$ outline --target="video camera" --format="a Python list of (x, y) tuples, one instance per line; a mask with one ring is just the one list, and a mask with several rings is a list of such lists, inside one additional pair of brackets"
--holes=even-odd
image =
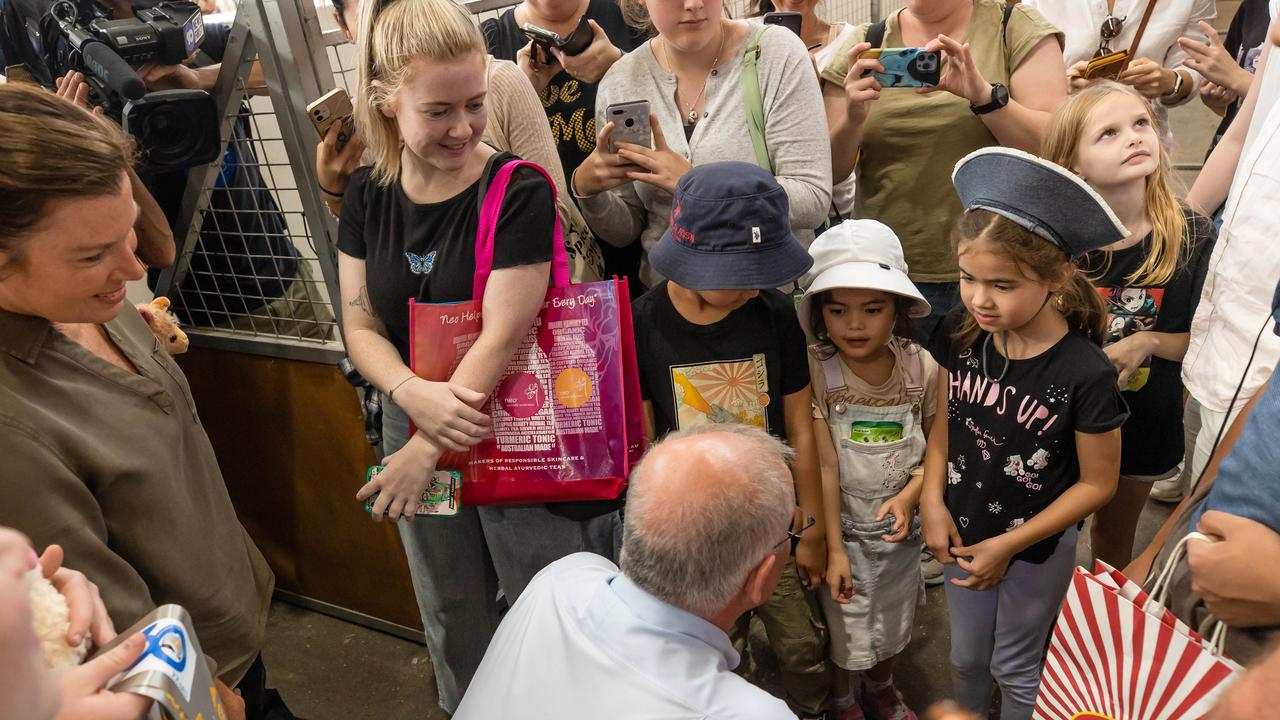
[(52, 87), (54, 79), (74, 70), (84, 73), (90, 88), (90, 102), (121, 124), (125, 132), (136, 139), (142, 154), (142, 163), (149, 169), (183, 168), (207, 163), (220, 156), (219, 115), (214, 98), (202, 90), (169, 90), (150, 93), (131, 66), (144, 63), (177, 64), (186, 60), (199, 48), (205, 33), (202, 15), (195, 4), (181, 0), (160, 2), (151, 6), (135, 8), (133, 17), (113, 20), (92, 0), (7, 0), (3, 22), (5, 56), (19, 60), (37, 82)]

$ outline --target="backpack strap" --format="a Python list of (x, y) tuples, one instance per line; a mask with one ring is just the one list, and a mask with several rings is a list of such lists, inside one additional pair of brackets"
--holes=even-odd
[(760, 53), (760, 38), (770, 25), (759, 24), (753, 26), (741, 66), (740, 81), (742, 99), (747, 116), (747, 123), (757, 165), (771, 172), (773, 171), (766, 141), (765, 130), (765, 117), (762, 94), (758, 74), (758, 65)]
[(512, 176), (518, 167), (528, 167), (538, 171), (546, 180), (551, 192), (554, 222), (553, 227), (553, 253), (551, 274), (554, 287), (561, 288), (570, 286), (569, 267), (559, 215), (556, 209), (556, 190), (554, 182), (546, 170), (534, 163), (512, 157), (501, 166), (489, 182), (489, 173), (497, 156), (496, 152), (488, 161), (480, 183), (480, 201), (475, 248), (475, 274), (473, 280), (473, 299), (482, 299), (493, 264), (496, 228), (505, 195)]
[(882, 46), (886, 32), (886, 20), (880, 20), (870, 25), (866, 33), (865, 41), (869, 43), (872, 49), (876, 49)]

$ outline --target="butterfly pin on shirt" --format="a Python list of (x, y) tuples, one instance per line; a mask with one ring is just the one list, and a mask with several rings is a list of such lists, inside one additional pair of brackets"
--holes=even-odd
[(438, 252), (433, 250), (424, 256), (417, 255), (410, 252), (405, 252), (405, 255), (409, 262), (411, 272), (420, 275), (428, 275), (432, 269)]

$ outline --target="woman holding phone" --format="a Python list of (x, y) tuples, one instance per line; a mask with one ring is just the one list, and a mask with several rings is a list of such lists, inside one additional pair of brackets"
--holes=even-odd
[[(718, 161), (758, 162), (749, 128), (742, 75), (745, 60), (755, 65), (769, 169), (789, 196), (791, 229), (803, 244), (812, 241), (814, 230), (826, 220), (832, 186), (825, 129), (812, 121), (821, 111), (821, 98), (807, 51), (798, 37), (784, 28), (768, 27), (756, 34), (756, 25), (728, 18), (720, 3), (697, 0), (623, 0), (622, 11), (631, 25), (657, 33), (652, 39), (615, 63), (599, 85), (596, 103), (596, 126), (600, 129), (594, 148), (572, 176), (571, 186), (588, 221), (598, 238), (619, 248), (640, 241), (645, 251), (658, 241), (669, 221), (672, 191), (680, 177), (697, 164)], [(652, 146), (632, 143), (611, 144), (615, 128), (606, 115), (609, 106), (644, 99), (651, 104)], [(650, 287), (662, 279), (643, 259), (640, 277)], [(746, 52), (755, 43), (756, 52)]]
[(871, 73), (885, 70), (877, 59), (861, 56), (873, 46), (867, 41), (870, 25), (853, 26), (830, 49), (830, 60), (820, 66), (829, 128), (834, 177), (844, 177), (856, 170), (855, 216), (876, 218), (890, 226), (902, 241), (912, 279), (932, 306), (932, 313), (918, 323), (918, 339), (928, 342), (941, 319), (959, 307), (958, 268), (948, 242), (949, 230), (962, 209), (949, 180), (957, 160), (982, 147), (1003, 145), (1035, 152), (1051, 111), (1067, 96), (1061, 34), (1037, 12), (1021, 4), (1008, 7), (1001, 0), (907, 0), (903, 9), (883, 20), (880, 48), (919, 48), (944, 54), (943, 71), (937, 88), (884, 89)]

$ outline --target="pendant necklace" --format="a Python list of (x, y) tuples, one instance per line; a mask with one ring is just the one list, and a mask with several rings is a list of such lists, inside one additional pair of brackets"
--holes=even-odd
[[(721, 40), (711, 68), (704, 79), (700, 90), (697, 96), (687, 109), (685, 117), (688, 125), (695, 125), (699, 119), (696, 110), (696, 106), (703, 97), (711, 74), (718, 68), (720, 56), (723, 50), (727, 30), (721, 22)], [(666, 42), (665, 41), (662, 47), (667, 66), (675, 73), (675, 69), (670, 60)], [(677, 99), (677, 110), (678, 108), (678, 97)]]

